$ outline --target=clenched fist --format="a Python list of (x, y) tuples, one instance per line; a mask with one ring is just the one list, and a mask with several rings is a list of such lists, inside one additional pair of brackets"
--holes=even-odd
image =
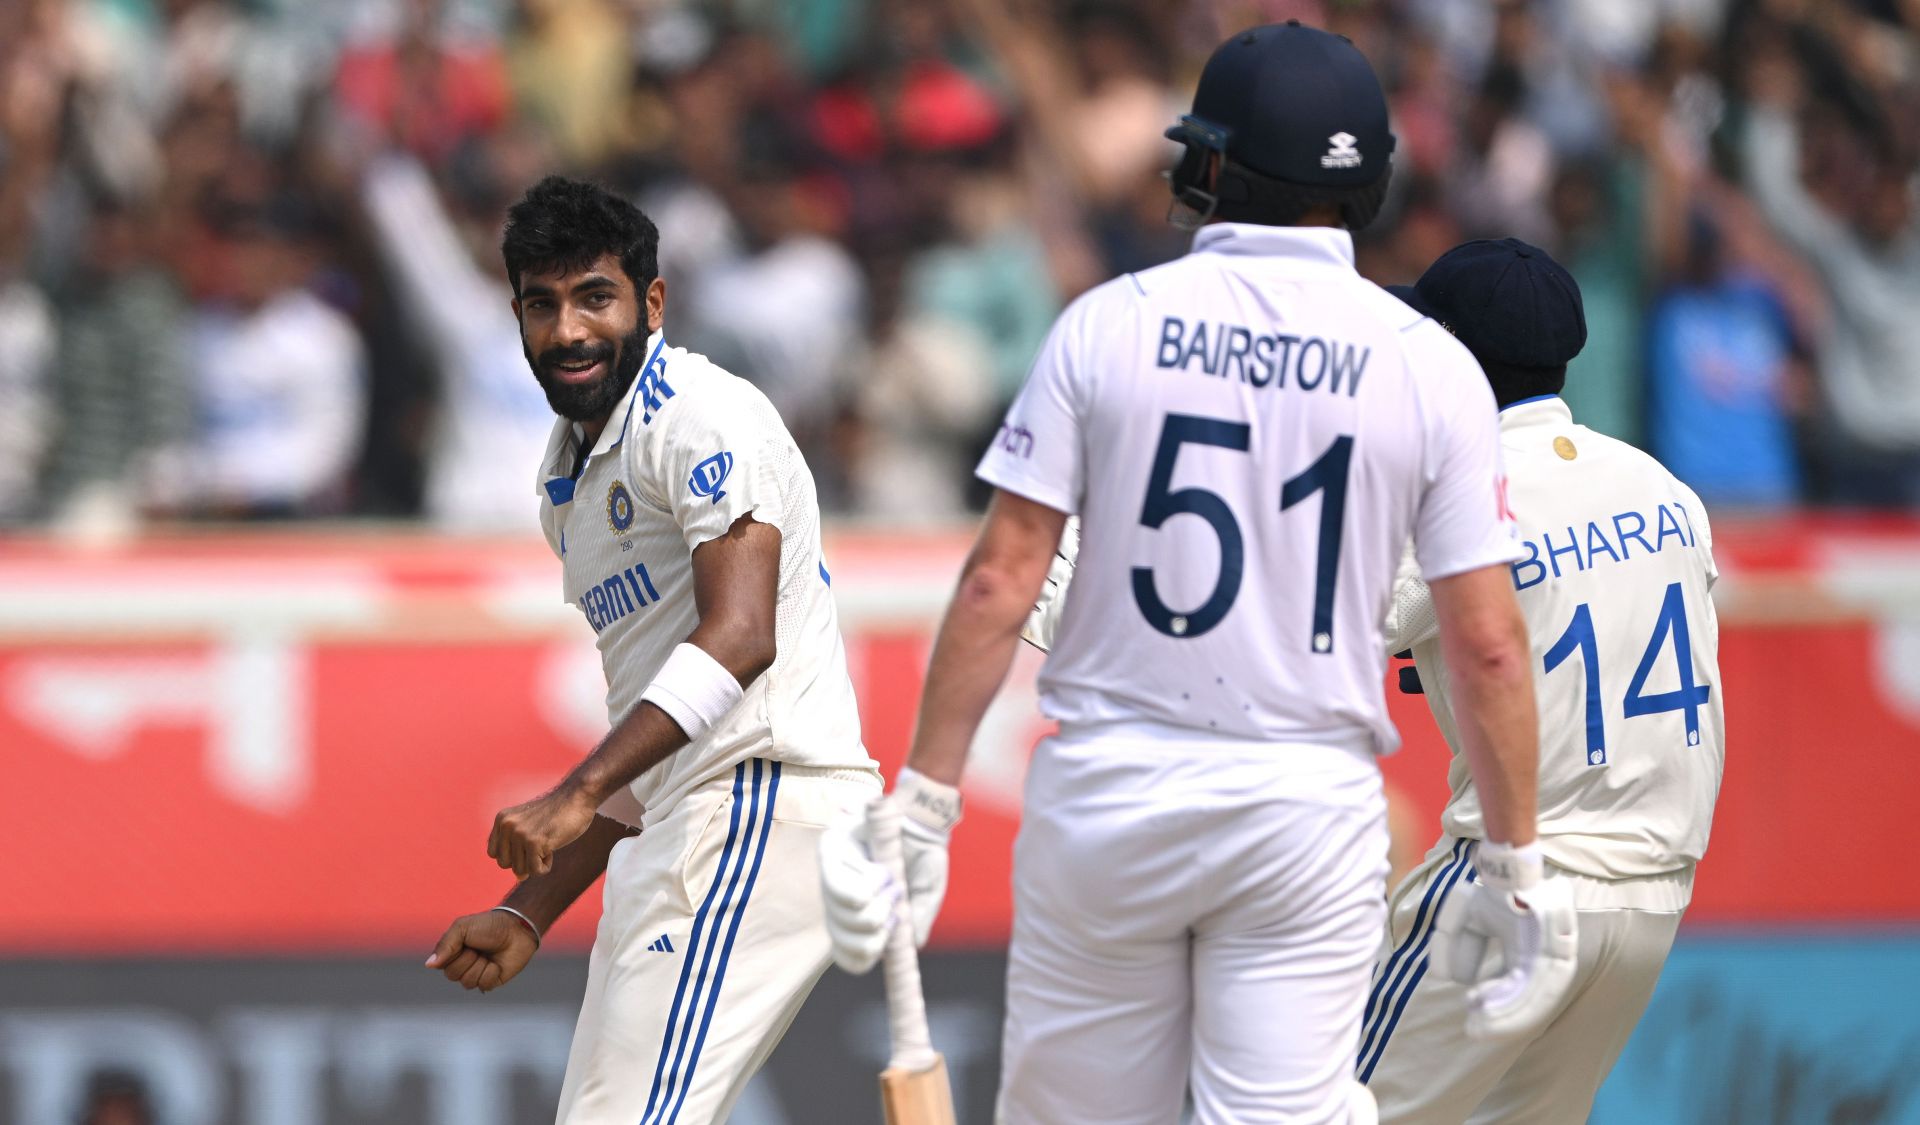
[(551, 871), (553, 854), (579, 838), (593, 822), (598, 804), (575, 790), (563, 787), (534, 800), (502, 810), (496, 815), (487, 851), (500, 867), (512, 870), (520, 880)]
[(528, 964), (538, 947), (536, 939), (522, 922), (509, 913), (495, 910), (459, 917), (452, 922), (425, 963), (427, 967), (440, 969), (445, 977), (469, 990), (488, 992), (512, 979)]

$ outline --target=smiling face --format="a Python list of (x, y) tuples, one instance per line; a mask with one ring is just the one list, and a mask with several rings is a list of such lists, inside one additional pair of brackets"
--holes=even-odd
[(648, 336), (660, 326), (664, 305), (665, 283), (655, 277), (641, 294), (614, 254), (603, 254), (583, 269), (522, 273), (514, 309), (520, 323), (524, 354), (555, 413), (588, 426), (596, 436), (635, 379), (644, 360)]

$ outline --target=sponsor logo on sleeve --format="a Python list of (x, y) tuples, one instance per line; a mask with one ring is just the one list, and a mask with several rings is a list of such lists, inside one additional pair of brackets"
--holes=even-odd
[(722, 486), (732, 470), (735, 458), (730, 452), (723, 451), (708, 458), (696, 465), (689, 479), (689, 488), (694, 495), (708, 497), (716, 505), (726, 494)]
[(1031, 431), (1023, 425), (1002, 424), (997, 437), (997, 444), (1008, 453), (1024, 458), (1031, 459), (1036, 439)]

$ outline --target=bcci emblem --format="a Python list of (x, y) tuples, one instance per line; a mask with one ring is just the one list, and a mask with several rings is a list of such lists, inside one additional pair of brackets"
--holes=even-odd
[(689, 488), (694, 495), (710, 497), (713, 504), (717, 504), (726, 493), (721, 487), (733, 468), (735, 455), (724, 451), (714, 455), (699, 463), (694, 469), (689, 480)]
[(607, 509), (610, 526), (617, 533), (624, 533), (630, 528), (634, 520), (634, 508), (632, 499), (624, 484), (616, 480), (612, 485), (608, 494)]

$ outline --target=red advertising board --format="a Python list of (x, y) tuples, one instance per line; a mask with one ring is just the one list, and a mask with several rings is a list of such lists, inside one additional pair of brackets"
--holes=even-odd
[[(541, 545), (380, 536), (159, 540), (108, 553), (81, 553), (35, 541), (0, 542), (0, 809), (15, 856), (1, 874), (0, 952), (425, 951), (449, 916), (498, 901), (504, 878), (483, 853), (492, 813), (549, 785), (604, 729), (601, 676), (588, 631), (558, 601), (555, 567)], [(1723, 529), (1722, 664), (1730, 741), (1726, 784), (1691, 916), (1695, 921), (1920, 920), (1920, 887), (1829, 856), (1892, 856), (1909, 841), (1907, 807), (1920, 781), (1920, 627), (1904, 618), (1920, 587), (1920, 527), (1795, 524)], [(828, 546), (869, 747), (890, 773), (905, 752), (933, 623), (955, 573), (964, 539), (838, 536)], [(936, 937), (949, 944), (999, 944), (1007, 934), (1009, 861), (1025, 757), (1046, 728), (1032, 697), (1038, 654), (1025, 654), (981, 735), (968, 780), (969, 813), (956, 838), (955, 877)], [(1423, 848), (1444, 794), (1444, 754), (1420, 699), (1389, 694), (1407, 748), (1385, 766)], [(584, 944), (597, 911), (582, 907), (561, 924), (556, 940)]]

